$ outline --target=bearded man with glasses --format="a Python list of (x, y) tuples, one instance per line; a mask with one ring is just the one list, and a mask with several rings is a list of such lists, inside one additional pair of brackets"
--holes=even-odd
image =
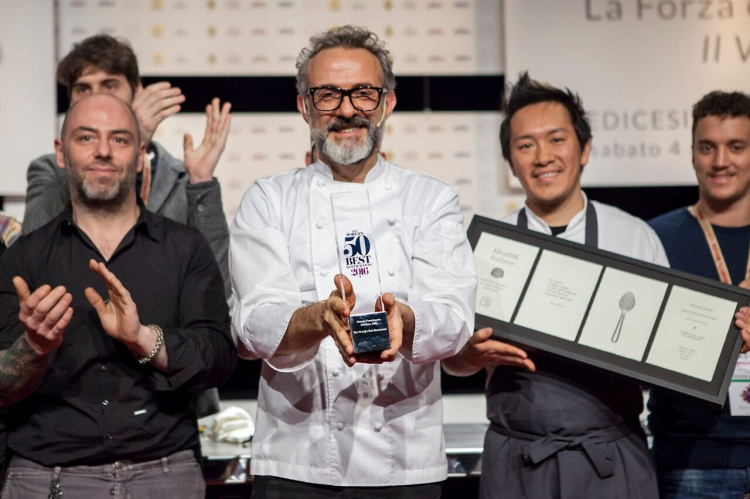
[[(463, 228), (456, 189), (432, 177), (401, 169), (385, 161), (379, 154), (385, 123), (396, 107), (395, 81), (387, 51), (374, 34), (363, 28), (345, 26), (314, 38), (298, 59), (297, 108), (308, 123), (319, 159), (308, 167), (257, 181), (245, 196), (230, 230), (230, 271), (236, 297), (232, 327), (242, 356), (263, 359), (251, 473), (255, 475), (253, 498), (380, 497), (438, 498), (448, 471), (441, 430), (442, 411), (439, 360), (456, 354), (468, 340), (473, 330), (476, 277), (471, 251)], [(388, 316), (390, 348), (377, 354), (355, 354), (348, 328), (348, 317), (357, 300), (372, 298), (370, 289), (354, 278), (340, 277), (330, 194), (358, 190), (371, 199), (373, 234), (366, 235), (377, 240), (383, 307)]]

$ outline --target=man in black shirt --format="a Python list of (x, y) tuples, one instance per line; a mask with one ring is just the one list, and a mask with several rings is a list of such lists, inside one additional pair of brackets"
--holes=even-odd
[(199, 231), (147, 211), (135, 193), (135, 180), (145, 152), (133, 111), (122, 101), (110, 95), (96, 95), (79, 100), (68, 112), (56, 149), (57, 165), (69, 169), (71, 204), (47, 226), (19, 239), (3, 256), (0, 272), (0, 349), (0, 404), (11, 407), (11, 429), (8, 446), (14, 452), (3, 497), (81, 496), (102, 497), (202, 497), (205, 485), (193, 453), (199, 446), (195, 416), (190, 404), (191, 392), (220, 384), (234, 369), (236, 354), (231, 338), (221, 275), (208, 243)]

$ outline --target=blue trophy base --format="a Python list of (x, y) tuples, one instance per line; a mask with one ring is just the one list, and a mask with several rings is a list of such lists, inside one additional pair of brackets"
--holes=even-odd
[(349, 318), (355, 354), (361, 353), (382, 351), (390, 348), (390, 339), (387, 321), (387, 314), (383, 311), (366, 314), (354, 315)]

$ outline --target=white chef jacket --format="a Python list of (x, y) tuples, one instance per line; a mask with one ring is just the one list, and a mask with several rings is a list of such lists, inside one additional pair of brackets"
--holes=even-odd
[[(587, 196), (583, 192), (584, 200), (584, 208), (570, 220), (565, 231), (557, 236), (563, 239), (583, 244), (585, 240), (586, 209), (590, 201), (593, 205), (597, 214), (598, 234), (598, 248), (607, 251), (663, 266), (669, 267), (667, 256), (660, 240), (654, 230), (644, 221), (612, 206), (588, 200)], [(526, 207), (529, 230), (535, 231), (551, 235), (551, 230), (547, 224), (530, 209)], [(506, 216), (502, 221), (513, 225), (517, 224), (519, 209)]]
[[(362, 184), (334, 182), (330, 169), (322, 163), (257, 181), (244, 196), (230, 231), (230, 270), (235, 298), (232, 327), (241, 355), (264, 359), (260, 384), (256, 428), (252, 450), (251, 472), (307, 482), (341, 486), (387, 486), (435, 482), (447, 478), (447, 467), (442, 431), (442, 409), (439, 360), (457, 354), (473, 332), (476, 276), (472, 253), (463, 228), (456, 189), (437, 179), (398, 168), (380, 158)], [(416, 324), (412, 351), (403, 346), (395, 362), (378, 365), (357, 364), (348, 368), (330, 336), (308, 351), (292, 355), (275, 355), (293, 313), (299, 308), (327, 298), (334, 289), (333, 278), (339, 270), (329, 194), (359, 189), (369, 191), (383, 292), (389, 292), (413, 309)]]

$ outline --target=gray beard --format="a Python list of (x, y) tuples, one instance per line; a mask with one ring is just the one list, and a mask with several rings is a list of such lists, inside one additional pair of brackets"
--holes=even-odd
[(382, 128), (374, 125), (370, 121), (363, 118), (358, 118), (358, 120), (353, 120), (353, 124), (367, 126), (367, 135), (364, 142), (358, 145), (350, 145), (346, 143), (337, 143), (329, 138), (329, 133), (336, 122), (330, 123), (322, 130), (311, 127), (311, 136), (318, 150), (326, 158), (338, 165), (346, 166), (355, 165), (367, 159), (381, 142), (383, 133)]
[(65, 163), (68, 170), (69, 183), (71, 191), (71, 197), (76, 201), (88, 209), (115, 212), (119, 211), (126, 201), (129, 195), (135, 187), (136, 171), (136, 165), (134, 164), (128, 169), (128, 173), (123, 180), (105, 190), (98, 189), (86, 181), (85, 179), (78, 175), (76, 170), (70, 166), (69, 158), (65, 157)]

